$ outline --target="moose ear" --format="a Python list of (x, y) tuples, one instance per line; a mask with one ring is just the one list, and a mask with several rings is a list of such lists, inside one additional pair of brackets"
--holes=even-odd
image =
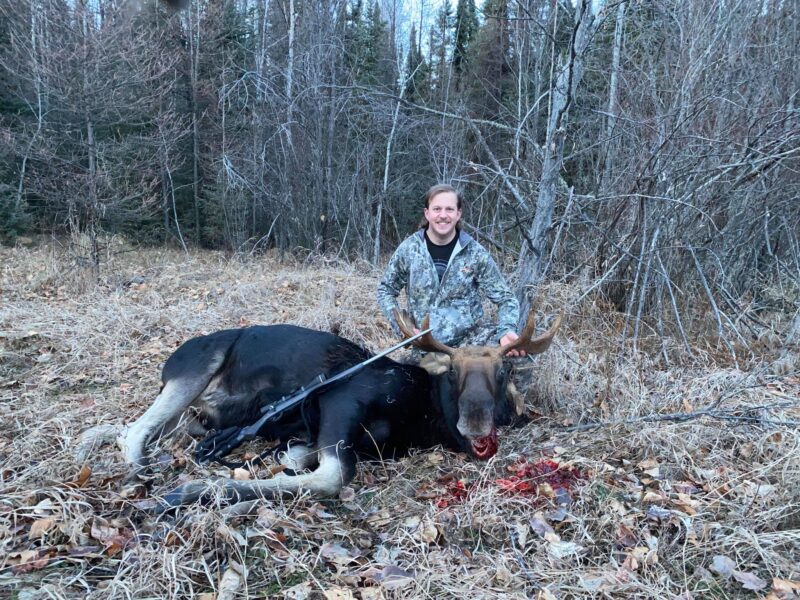
[(431, 375), (440, 375), (445, 373), (449, 370), (451, 363), (451, 357), (445, 353), (435, 352), (429, 352), (422, 357), (420, 361), (419, 366), (426, 370)]

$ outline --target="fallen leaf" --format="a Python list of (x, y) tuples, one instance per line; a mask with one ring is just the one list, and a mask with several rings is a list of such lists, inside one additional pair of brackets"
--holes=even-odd
[(421, 518), (417, 515), (412, 515), (403, 520), (403, 527), (410, 530), (416, 530), (420, 526), (421, 522)]
[(414, 574), (394, 565), (386, 565), (383, 569), (372, 576), (373, 580), (387, 590), (394, 590), (405, 586), (414, 581)]
[(593, 593), (598, 592), (609, 586), (612, 581), (612, 575), (608, 574), (601, 574), (599, 575), (594, 575), (584, 578), (579, 576), (580, 578), (581, 586), (589, 592)]
[(342, 566), (348, 565), (354, 561), (356, 553), (338, 544), (326, 543), (320, 547), (320, 555), (327, 561)]
[(242, 585), (242, 577), (240, 573), (231, 566), (224, 572), (219, 584), (219, 590), (217, 596), (217, 600), (234, 600), (238, 592)]
[(360, 589), (361, 600), (385, 600), (383, 593), (382, 588), (378, 587), (365, 587)]
[(242, 468), (234, 468), (233, 471), (233, 479), (242, 481), (251, 479), (251, 474), (249, 470)]
[(536, 513), (532, 519), (529, 522), (531, 529), (539, 536), (544, 538), (547, 533), (554, 533), (553, 527), (542, 518), (541, 513)]
[(638, 536), (626, 525), (623, 523), (619, 523), (617, 529), (617, 543), (620, 548), (629, 548), (635, 546), (638, 540)]
[(19, 556), (20, 562), (12, 567), (12, 572), (16, 574), (20, 574), (42, 569), (46, 567), (50, 560), (50, 553), (51, 549), (47, 548), (41, 548), (43, 549), (29, 550), (22, 551)]
[(714, 555), (711, 569), (727, 579), (731, 577), (736, 566), (735, 562), (726, 556), (718, 555)]
[(91, 545), (89, 546), (73, 546), (68, 549), (68, 555), (74, 557), (80, 557), (94, 555), (98, 553), (101, 549), (101, 546)]
[(767, 582), (750, 572), (746, 572), (735, 570), (732, 574), (737, 581), (742, 584), (745, 589), (756, 591), (763, 589), (767, 586)]
[(526, 543), (529, 529), (528, 525), (520, 521), (515, 521), (513, 525), (514, 533), (516, 534), (517, 542), (519, 546), (524, 548)]
[(800, 583), (789, 580), (785, 580), (777, 578), (773, 578), (772, 583), (773, 589), (778, 592), (787, 593), (792, 593), (800, 590)]
[(272, 529), (281, 522), (282, 518), (277, 512), (265, 506), (261, 506), (257, 511), (256, 524), (266, 529)]
[(225, 524), (222, 524), (217, 527), (216, 531), (217, 535), (221, 537), (225, 541), (237, 544), (243, 547), (247, 546), (247, 542), (244, 536), (236, 529)]
[(370, 515), (366, 518), (366, 522), (373, 528), (381, 528), (386, 526), (392, 523), (393, 519), (389, 511), (384, 509)]
[(304, 582), (283, 590), (283, 597), (288, 600), (306, 600), (310, 597), (312, 590), (312, 584), (309, 582)]
[(656, 460), (651, 458), (652, 459), (646, 459), (637, 464), (637, 467), (643, 472), (651, 476), (651, 477), (658, 478), (660, 473), (660, 468), (659, 464)]
[(436, 466), (440, 464), (444, 461), (444, 457), (443, 453), (439, 452), (429, 452), (425, 457), (426, 463), (431, 466)]
[(671, 502), (680, 510), (686, 514), (691, 516), (697, 514), (695, 507), (699, 503), (692, 499), (686, 494), (679, 493), (677, 495), (677, 499), (672, 499)]
[(355, 596), (353, 594), (349, 589), (340, 587), (332, 587), (323, 592), (326, 599), (329, 600), (355, 600)]
[(647, 517), (652, 519), (661, 520), (666, 520), (671, 518), (673, 514), (670, 510), (657, 506), (650, 506), (647, 511)]
[(324, 506), (320, 503), (315, 503), (309, 508), (309, 512), (320, 519), (333, 519), (337, 516), (327, 511)]
[(562, 522), (568, 519), (569, 515), (566, 509), (562, 505), (556, 509), (551, 511), (547, 515), (547, 519), (553, 521), (558, 522)]
[(32, 540), (44, 537), (50, 529), (54, 527), (56, 523), (56, 519), (52, 517), (47, 517), (34, 521), (32, 524), (27, 537)]
[(659, 493), (655, 492), (656, 491), (648, 490), (644, 495), (642, 499), (642, 503), (648, 503), (653, 504), (663, 502), (665, 499), (665, 497)]
[(498, 583), (504, 586), (508, 585), (513, 579), (513, 574), (505, 567), (501, 565), (498, 565), (495, 571), (494, 580)]
[(143, 483), (135, 482), (122, 488), (120, 492), (120, 497), (130, 500), (136, 500), (145, 498), (147, 493), (147, 487)]
[(622, 564), (622, 568), (633, 573), (637, 571), (639, 567), (639, 562), (635, 556), (631, 553), (627, 553)]
[(90, 534), (93, 539), (105, 543), (111, 542), (115, 537), (119, 535), (119, 531), (117, 528), (110, 526), (102, 519), (96, 516), (91, 525)]
[(435, 524), (430, 520), (432, 519), (426, 517), (422, 522), (418, 529), (419, 537), (423, 542), (430, 544), (435, 542), (439, 536), (439, 531)]
[(552, 487), (549, 483), (542, 483), (537, 486), (537, 495), (548, 498), (555, 498), (555, 493)]
[(547, 550), (550, 555), (556, 558), (563, 558), (574, 555), (579, 555), (583, 550), (584, 548), (573, 542), (563, 541), (559, 541), (555, 542), (550, 542)]
[(56, 507), (50, 498), (46, 498), (38, 503), (33, 509), (34, 514), (43, 516), (52, 514), (56, 511)]

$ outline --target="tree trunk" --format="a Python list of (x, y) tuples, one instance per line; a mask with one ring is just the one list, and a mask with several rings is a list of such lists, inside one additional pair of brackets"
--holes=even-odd
[(187, 25), (189, 57), (190, 91), (189, 96), (192, 126), (192, 190), (194, 221), (194, 236), (196, 245), (200, 245), (201, 235), (200, 186), (200, 141), (197, 88), (198, 84), (198, 74), (199, 52), (200, 24), (199, 3), (197, 3), (195, 15), (190, 11), (187, 18)]
[(599, 22), (592, 12), (589, 0), (578, 0), (575, 10), (575, 24), (569, 54), (559, 72), (552, 90), (546, 142), (544, 150), (544, 160), (533, 222), (527, 231), (527, 239), (521, 250), (518, 266), (518, 295), (521, 307), (521, 322), (526, 318), (546, 257), (547, 239), (555, 206), (557, 186), (563, 161), (563, 149), (570, 108), (576, 90), (582, 76), (584, 56)]
[(613, 165), (612, 153), (613, 143), (612, 138), (616, 124), (618, 110), (617, 99), (618, 79), (622, 41), (622, 35), (624, 27), (625, 2), (621, 2), (617, 9), (613, 49), (608, 101), (606, 131), (606, 144), (601, 189), (605, 191), (608, 187)]

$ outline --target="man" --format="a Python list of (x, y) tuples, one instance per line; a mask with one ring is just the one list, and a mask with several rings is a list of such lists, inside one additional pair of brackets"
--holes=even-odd
[[(421, 229), (402, 242), (390, 260), (378, 288), (378, 304), (391, 323), (395, 323), (391, 311), (398, 306), (397, 299), (402, 289), (406, 289), (410, 314), (418, 325), (428, 313), (435, 338), (448, 345), (457, 346), (467, 341), (481, 346), (486, 340), (475, 339), (483, 316), (481, 293), (498, 306), (498, 325), (493, 339), (503, 345), (518, 338), (515, 328), (519, 313), (519, 304), (503, 278), (496, 264), (486, 249), (459, 227), (462, 211), (462, 198), (452, 186), (441, 184), (429, 189), (425, 197), (424, 220), (420, 223)], [(511, 351), (508, 356), (520, 356), (525, 352)]]

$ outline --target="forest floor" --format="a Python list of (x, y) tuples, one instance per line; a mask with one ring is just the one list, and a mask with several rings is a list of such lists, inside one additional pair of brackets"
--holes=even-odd
[[(737, 347), (736, 359), (707, 332), (717, 328), (701, 311), (686, 325), (691, 355), (681, 341), (640, 329), (637, 354), (621, 347), (624, 318), (591, 298), (580, 300), (580, 284), (549, 284), (540, 291), (541, 327), (565, 305), (568, 315), (550, 351), (533, 359), (515, 359), (518, 383), (533, 421), (520, 429), (501, 432), (499, 454), (484, 464), (440, 448), (421, 450), (402, 460), (360, 465), (355, 479), (336, 500), (304, 497), (284, 502), (262, 501), (244, 515), (232, 508), (191, 506), (170, 519), (150, 516), (157, 498), (186, 480), (232, 474), (225, 468), (194, 465), (188, 447), (162, 440), (148, 491), (123, 485), (126, 468), (116, 447), (95, 449), (84, 463), (74, 458), (81, 432), (97, 424), (121, 425), (138, 417), (158, 394), (161, 364), (183, 340), (219, 329), (283, 321), (326, 330), (336, 325), (342, 335), (375, 351), (397, 341), (374, 303), (378, 272), (369, 265), (263, 256), (243, 262), (215, 254), (151, 250), (120, 253), (103, 264), (98, 281), (49, 246), (0, 251), (0, 598), (195, 598), (203, 600), (241, 598), (725, 598), (744, 597), (780, 599), (800, 596), (800, 381), (797, 349), (781, 348), (772, 335)], [(606, 425), (589, 429), (575, 426), (601, 421)]]

